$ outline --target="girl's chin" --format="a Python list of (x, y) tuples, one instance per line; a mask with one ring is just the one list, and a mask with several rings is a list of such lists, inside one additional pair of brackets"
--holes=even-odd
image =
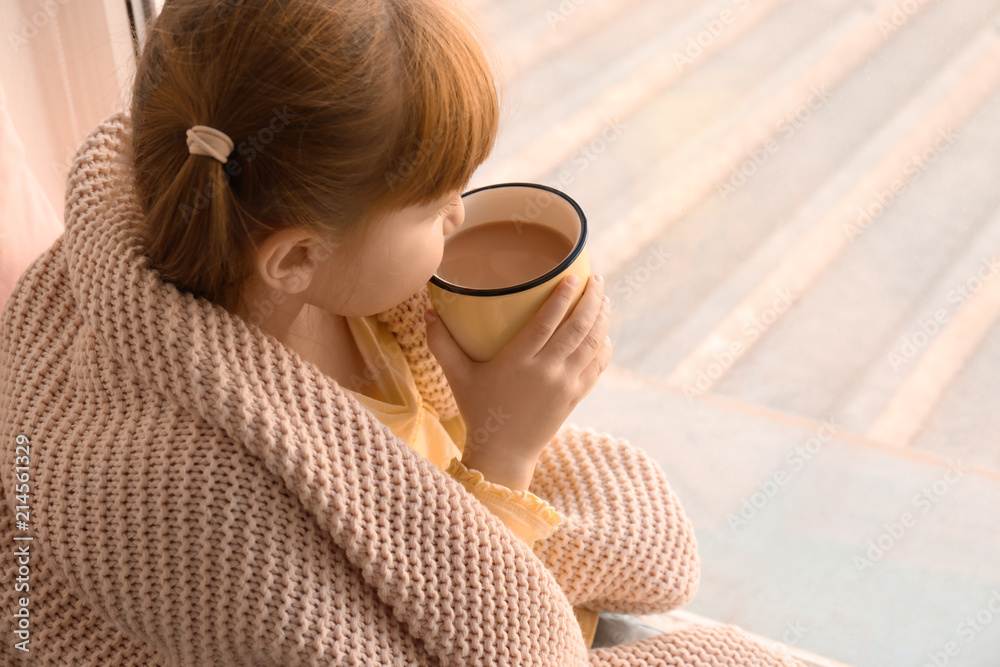
[(421, 290), (430, 279), (429, 275), (427, 280), (410, 290), (389, 296), (387, 293), (384, 299), (380, 299), (377, 303), (368, 304), (365, 310), (369, 311), (362, 315), (360, 314), (355, 316), (372, 316), (387, 311), (408, 299)]

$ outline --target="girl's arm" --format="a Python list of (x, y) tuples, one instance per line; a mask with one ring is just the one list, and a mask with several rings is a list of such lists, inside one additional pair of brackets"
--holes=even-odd
[(537, 542), (533, 550), (554, 574), (572, 604), (603, 611), (640, 614), (660, 613), (683, 606), (694, 597), (701, 573), (694, 530), (660, 467), (644, 452), (625, 441), (590, 429), (567, 424), (543, 451), (535, 469), (530, 491), (548, 500), (564, 516), (564, 523), (548, 538)]
[[(553, 571), (579, 617), (579, 608), (637, 614), (660, 613), (682, 606), (693, 598), (699, 582), (699, 562), (693, 528), (660, 468), (647, 454), (624, 441), (589, 429), (566, 425), (543, 452), (534, 474), (531, 489), (549, 499), (565, 516), (565, 522), (550, 537), (535, 544), (534, 552)], [(591, 650), (591, 665), (625, 667), (715, 667), (721, 665), (745, 667), (803, 667), (786, 652), (765, 648), (733, 626), (720, 625), (673, 632), (610, 648)]]
[[(423, 314), (431, 305), (425, 286), (419, 292), (387, 311), (377, 314), (376, 319), (386, 324), (398, 343), (425, 403), (433, 409), (453, 441), (461, 447), (467, 441), (466, 428), (449, 385), (440, 366), (427, 345), (427, 332)], [(543, 499), (519, 498), (513, 505), (504, 496), (502, 486), (515, 492), (528, 489), (532, 471), (527, 469), (514, 475), (525, 482), (506, 477), (486, 462), (480, 463), (464, 455), (459, 465), (449, 474), (457, 479), (530, 547), (538, 540), (549, 536), (562, 519), (557, 512), (550, 511)], [(481, 473), (481, 480), (467, 473), (468, 468)], [(467, 455), (469, 447), (462, 447)]]
[(516, 489), (492, 481), (479, 470), (467, 466), (456, 457), (452, 461), (446, 472), (456, 479), (493, 513), (501, 519), (508, 528), (531, 548), (539, 540), (549, 537), (559, 526), (563, 518), (553, 506), (526, 489)]
[[(565, 519), (549, 538), (538, 540), (533, 549), (559, 580), (572, 604), (628, 613), (654, 613), (680, 607), (694, 596), (700, 573), (693, 528), (660, 468), (642, 451), (623, 441), (565, 426), (542, 451), (533, 471), (529, 491), (551, 503)], [(460, 413), (442, 369), (428, 347), (426, 324), (421, 315), (431, 306), (426, 287), (392, 309), (377, 316), (390, 327), (405, 354), (421, 394), (437, 411), (444, 423)]]
[[(539, 539), (532, 549), (553, 573), (579, 616), (588, 606), (627, 613), (657, 613), (681, 606), (694, 597), (700, 574), (694, 531), (662, 470), (645, 453), (620, 439), (566, 425), (541, 453), (528, 489), (552, 503), (564, 519), (550, 537)], [(627, 645), (590, 651), (591, 665), (702, 667), (712, 665), (784, 666), (799, 664), (765, 650), (730, 625), (665, 634)], [(429, 350), (422, 313), (430, 304), (425, 288), (406, 301), (378, 316), (394, 333), (409, 361), (422, 396), (436, 408), (444, 424), (459, 414), (455, 400), (439, 364)], [(590, 627), (588, 646), (594, 634)]]

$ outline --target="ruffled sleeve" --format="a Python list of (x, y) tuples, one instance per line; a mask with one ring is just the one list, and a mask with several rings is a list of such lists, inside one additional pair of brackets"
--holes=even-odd
[(563, 520), (562, 515), (549, 503), (527, 490), (514, 491), (507, 487), (486, 480), (480, 471), (466, 467), (459, 458), (453, 457), (446, 472), (460, 482), (492, 512), (500, 518), (508, 528), (531, 547), (536, 541), (551, 536)]

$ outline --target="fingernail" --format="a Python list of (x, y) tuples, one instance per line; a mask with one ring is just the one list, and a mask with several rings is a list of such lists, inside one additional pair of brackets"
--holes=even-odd
[(570, 287), (576, 287), (579, 283), (580, 280), (578, 276), (574, 274), (569, 276), (566, 281)]
[(603, 283), (603, 276), (599, 274), (596, 274), (594, 280), (595, 278), (595, 282), (599, 283)]
[(604, 304), (610, 304), (610, 298), (606, 295), (604, 295), (603, 300)]
[(425, 319), (428, 323), (432, 323), (436, 321), (436, 316), (432, 310), (426, 310), (424, 315)]

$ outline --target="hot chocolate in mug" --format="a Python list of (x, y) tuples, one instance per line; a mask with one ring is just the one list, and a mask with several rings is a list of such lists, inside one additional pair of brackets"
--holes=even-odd
[(446, 237), (442, 262), (428, 284), (429, 297), (436, 312), (456, 342), (470, 358), (480, 362), (491, 359), (527, 324), (562, 280), (571, 274), (581, 277), (563, 322), (567, 319), (584, 292), (590, 272), (586, 250), (587, 222), (581, 207), (566, 194), (545, 185), (528, 183), (505, 183), (478, 188), (462, 195), (465, 212), (464, 224)]

